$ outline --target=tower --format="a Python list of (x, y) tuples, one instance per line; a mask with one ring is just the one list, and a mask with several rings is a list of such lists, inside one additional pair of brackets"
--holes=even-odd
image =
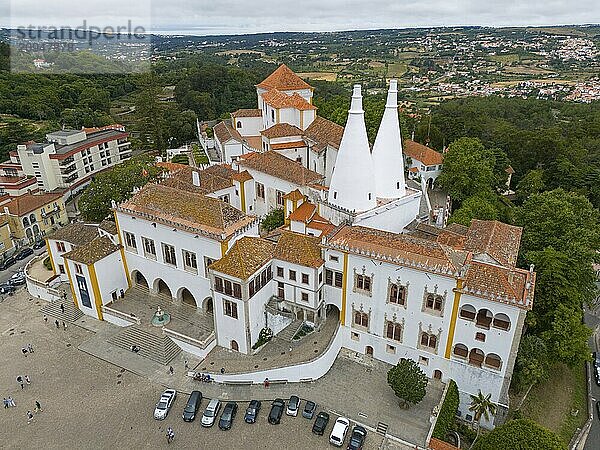
[(373, 174), (373, 166), (366, 129), (362, 104), (361, 86), (357, 84), (354, 88), (347, 121), (340, 145), (332, 175), (328, 197), (328, 203), (356, 212), (366, 211), (376, 207), (376, 186)]
[(406, 192), (405, 188), (404, 165), (400, 129), (398, 117), (397, 98), (397, 80), (393, 79), (390, 83), (384, 114), (377, 134), (373, 149), (372, 157), (374, 169), (374, 178), (376, 182), (376, 196), (382, 198), (399, 198), (405, 196)]

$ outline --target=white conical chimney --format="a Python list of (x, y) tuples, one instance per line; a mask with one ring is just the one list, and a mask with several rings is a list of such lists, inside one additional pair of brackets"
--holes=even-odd
[(384, 198), (396, 198), (403, 197), (406, 193), (405, 188), (404, 165), (400, 129), (398, 117), (397, 98), (397, 80), (393, 79), (390, 83), (385, 110), (374, 144), (372, 157), (373, 161), (376, 186), (377, 197)]
[(362, 108), (361, 85), (354, 85), (352, 100), (346, 124), (333, 171), (328, 196), (328, 202), (352, 211), (365, 211), (376, 207), (376, 188), (370, 151), (364, 119), (364, 112)]

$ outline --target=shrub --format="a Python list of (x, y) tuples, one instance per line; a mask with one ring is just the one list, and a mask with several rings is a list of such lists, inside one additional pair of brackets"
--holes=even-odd
[(50, 271), (52, 271), (53, 270), (51, 260), (50, 262), (50, 257), (46, 257), (43, 262), (44, 266)]
[(261, 329), (257, 342), (252, 346), (252, 349), (255, 350), (265, 344), (273, 338), (273, 332), (271, 328), (267, 327)]
[(457, 410), (459, 405), (459, 394), (456, 383), (452, 380), (449, 380), (447, 392), (437, 418), (436, 425), (433, 432), (433, 436), (439, 439), (444, 440), (447, 434), (453, 427)]

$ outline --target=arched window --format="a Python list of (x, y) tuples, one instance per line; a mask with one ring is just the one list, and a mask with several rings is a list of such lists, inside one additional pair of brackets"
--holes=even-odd
[(241, 121), (237, 121), (236, 126), (237, 129), (242, 128), (242, 123)]
[(474, 349), (472, 349), (469, 353), (469, 364), (479, 367), (481, 367), (482, 364), (484, 360), (484, 352), (477, 348)]
[(489, 329), (492, 321), (493, 316), (491, 312), (487, 309), (483, 308), (478, 311), (476, 318), (476, 325), (484, 328)]
[(394, 303), (400, 305), (405, 305), (406, 292), (406, 288), (404, 286), (400, 286), (396, 284), (390, 284), (389, 297), (389, 302)]
[(28, 218), (29, 217), (25, 217), (22, 219), (23, 225), (24, 227), (28, 227), (30, 224)]
[(355, 311), (354, 316), (354, 324), (360, 326), (367, 328), (368, 326), (369, 317), (367, 313), (359, 311)]
[(506, 331), (510, 329), (510, 319), (506, 314), (500, 313), (494, 316), (493, 322), (493, 326), (495, 327)]
[(33, 214), (30, 214), (29, 219), (30, 223), (32, 224), (36, 222), (36, 218), (35, 214), (31, 213)]
[(426, 308), (431, 309), (435, 311), (440, 311), (442, 310), (443, 302), (443, 298), (441, 295), (437, 295), (432, 293), (429, 293), (426, 298)]
[(467, 358), (468, 354), (468, 348), (463, 344), (457, 343), (454, 347), (454, 348), (453, 352), (455, 356), (463, 358)]
[(402, 325), (399, 323), (392, 322), (388, 321), (387, 323), (386, 321), (386, 338), (401, 342), (402, 340)]
[(437, 344), (437, 336), (423, 332), (421, 336), (421, 341), (420, 339), (421, 346), (426, 347), (433, 349), (435, 349)]
[(485, 356), (485, 365), (491, 368), (498, 370), (500, 369), (502, 365), (502, 360), (497, 354), (491, 353)]
[(462, 306), (460, 310), (459, 315), (462, 319), (468, 320), (472, 320), (475, 319), (476, 315), (476, 309), (471, 305), (467, 304)]

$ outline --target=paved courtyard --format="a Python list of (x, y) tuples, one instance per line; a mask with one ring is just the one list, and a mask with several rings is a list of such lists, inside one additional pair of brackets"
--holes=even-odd
[[(222, 448), (229, 449), (330, 448), (326, 438), (312, 435), (310, 422), (302, 418), (284, 418), (279, 426), (266, 424), (267, 402), (256, 425), (247, 425), (238, 417), (231, 432), (203, 429), (198, 422), (184, 424), (179, 417), (186, 398), (184, 393), (196, 388), (201, 390), (205, 397), (240, 400), (240, 416), (249, 397), (268, 400), (278, 396), (287, 397), (292, 393), (317, 401), (324, 410), (347, 414), (350, 418), (370, 426), (380, 421), (390, 424), (389, 433), (421, 440), (429, 426), (427, 419), (431, 408), (439, 399), (442, 385), (433, 385), (421, 405), (407, 412), (399, 409), (395, 398), (385, 383), (385, 368), (360, 364), (340, 357), (328, 375), (321, 380), (310, 384), (273, 386), (267, 390), (261, 387), (227, 386), (195, 382), (184, 376), (183, 361), (174, 361), (175, 375), (168, 375), (166, 368), (129, 352), (120, 354), (110, 347), (104, 348), (105, 354), (95, 358), (89, 354), (90, 346), (98, 346), (98, 336), (114, 327), (88, 318), (79, 320), (96, 333), (71, 324), (66, 331), (44, 323), (38, 310), (45, 304), (42, 300), (30, 299), (24, 289), (0, 303), (0, 353), (3, 359), (0, 368), (0, 388), (3, 397), (11, 395), (17, 404), (16, 408), (3, 409), (2, 428), (2, 448), (112, 448), (116, 446), (135, 448), (167, 447), (164, 432), (166, 426), (173, 426), (176, 433), (176, 448)], [(181, 391), (169, 418), (162, 423), (152, 419), (153, 406), (166, 384)], [(381, 435), (371, 431), (366, 448), (405, 448), (389, 442), (384, 443)], [(36, 399), (42, 404), (43, 412), (36, 414), (32, 423), (27, 425), (26, 412), (33, 409)], [(29, 375), (33, 382), (22, 390), (15, 380), (17, 375)], [(33, 343), (35, 353), (25, 358), (21, 353), (21, 346)], [(119, 365), (131, 370), (126, 370), (107, 361), (110, 355), (120, 359)]]

